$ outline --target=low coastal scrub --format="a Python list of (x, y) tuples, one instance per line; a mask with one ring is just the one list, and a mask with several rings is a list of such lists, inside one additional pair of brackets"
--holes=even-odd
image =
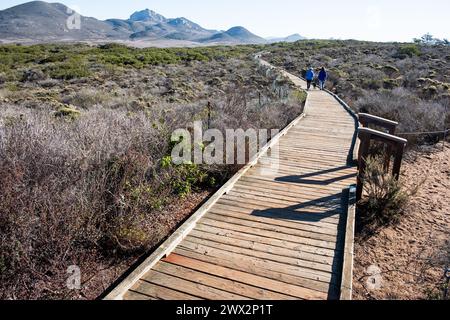
[[(199, 121), (223, 132), (227, 128), (281, 129), (301, 113), (305, 95), (274, 73), (265, 73), (248, 53), (254, 51), (253, 47), (178, 49), (133, 49), (118, 45), (92, 46), (44, 45), (40, 46), (0, 46), (1, 71), (0, 100), (0, 299), (50, 299), (93, 298), (102, 292), (100, 271), (132, 261), (155, 246), (169, 234), (183, 218), (177, 213), (184, 203), (193, 202), (193, 209), (205, 198), (195, 200), (195, 195), (213, 192), (238, 170), (240, 166), (173, 164), (170, 157), (172, 148), (171, 133), (178, 128), (192, 129), (193, 121)], [(66, 289), (67, 267), (77, 265), (83, 270), (83, 290), (79, 293)], [(118, 277), (113, 273), (105, 276), (109, 285)]]
[[(289, 44), (274, 44), (265, 56), (271, 62), (301, 76), (309, 66), (319, 69), (323, 65), (329, 72), (327, 88), (340, 96), (357, 112), (366, 112), (400, 122), (398, 133), (409, 133), (403, 136), (409, 139), (409, 147), (427, 143), (435, 143), (444, 137), (443, 133), (433, 133), (449, 127), (450, 121), (450, 70), (448, 62), (450, 58), (450, 46), (443, 43), (431, 45), (420, 41), (412, 44), (390, 43), (378, 43), (355, 41), (337, 41), (307, 40)], [(432, 132), (426, 135), (422, 132)]]
[(363, 176), (364, 190), (364, 199), (359, 203), (360, 211), (359, 219), (364, 230), (362, 233), (371, 232), (382, 226), (398, 222), (399, 219), (408, 201), (408, 194), (404, 189), (400, 181), (390, 174), (385, 172), (383, 157), (377, 156), (369, 156), (366, 161), (366, 168)]

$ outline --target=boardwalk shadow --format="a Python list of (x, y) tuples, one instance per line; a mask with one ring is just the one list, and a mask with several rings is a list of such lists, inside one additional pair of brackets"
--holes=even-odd
[(342, 267), (345, 232), (345, 219), (342, 213), (343, 203), (343, 194), (341, 192), (329, 196), (325, 196), (312, 200), (303, 202), (282, 208), (270, 208), (263, 210), (256, 210), (252, 212), (253, 216), (279, 220), (287, 220), (303, 222), (318, 222), (333, 216), (339, 215), (337, 230), (337, 238), (336, 245), (334, 249), (336, 253), (333, 258), (332, 265), (332, 271), (330, 285), (328, 292), (328, 299), (333, 300), (339, 299), (340, 289), (340, 284), (342, 273)]
[(356, 173), (343, 175), (337, 177), (331, 178), (326, 178), (326, 177), (322, 180), (317, 180), (309, 179), (307, 178), (318, 177), (327, 174), (336, 172), (350, 168), (347, 166), (340, 166), (342, 167), (337, 167), (324, 170), (321, 170), (306, 174), (300, 175), (293, 175), (282, 177), (276, 178), (275, 181), (280, 182), (284, 182), (301, 184), (316, 185), (320, 185), (324, 186), (329, 185), (334, 183), (352, 178), (356, 178), (357, 174)]
[[(271, 208), (263, 210), (256, 210), (252, 212), (253, 216), (275, 219), (282, 219), (298, 221), (313, 222), (317, 222), (329, 217), (334, 216), (340, 213), (342, 193), (338, 193), (330, 196), (327, 196), (313, 200), (300, 203), (283, 208)], [(319, 213), (315, 211), (321, 211)]]

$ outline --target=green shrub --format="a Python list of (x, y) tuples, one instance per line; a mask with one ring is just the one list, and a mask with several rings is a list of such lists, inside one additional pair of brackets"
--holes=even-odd
[(295, 89), (297, 90), (293, 90), (291, 94), (294, 99), (300, 104), (302, 104), (306, 102), (307, 97), (307, 93), (303, 90)]
[(422, 53), (417, 45), (410, 44), (412, 45), (407, 45), (401, 46), (398, 50), (398, 54), (403, 55), (407, 55), (411, 57), (414, 56), (418, 56)]
[(81, 89), (68, 96), (63, 98), (62, 101), (63, 103), (74, 105), (78, 107), (87, 109), (96, 105), (104, 105), (108, 103), (112, 99), (111, 95), (107, 91), (92, 89)]
[(161, 159), (160, 164), (162, 169), (166, 170), (166, 176), (170, 178), (170, 183), (174, 194), (178, 195), (179, 197), (183, 198), (190, 194), (194, 189), (205, 186), (209, 187), (210, 186), (216, 184), (215, 178), (209, 176), (209, 175), (201, 166), (191, 163), (186, 163), (179, 165), (174, 165), (171, 156), (166, 156)]
[(408, 195), (403, 189), (402, 184), (398, 181), (389, 173), (385, 173), (383, 159), (382, 157), (376, 157), (368, 156), (367, 163), (363, 178), (365, 195), (360, 204), (361, 210), (361, 214), (368, 227), (376, 227), (397, 222), (403, 211), (408, 200)]
[(400, 78), (392, 79), (388, 78), (383, 80), (383, 85), (384, 89), (393, 89), (399, 87), (400, 87), (401, 83), (403, 79), (402, 77), (398, 77)]
[(438, 94), (439, 92), (438, 88), (436, 86), (432, 85), (423, 88), (423, 93), (428, 97), (432, 97)]
[(45, 73), (50, 77), (54, 79), (69, 80), (88, 77), (92, 74), (86, 64), (78, 59), (72, 59), (65, 62), (60, 63), (52, 64), (45, 69)]
[(70, 106), (61, 106), (57, 111), (55, 114), (55, 117), (60, 118), (67, 118), (73, 120), (77, 119), (81, 114), (80, 111), (76, 110), (74, 107), (69, 105)]
[(400, 70), (397, 68), (391, 65), (386, 65), (381, 67), (381, 70), (385, 73), (390, 77), (394, 76), (395, 75), (399, 74)]
[(45, 78), (45, 74), (40, 70), (35, 70), (31, 69), (29, 70), (25, 70), (22, 75), (21, 82), (31, 82), (35, 81), (44, 80)]

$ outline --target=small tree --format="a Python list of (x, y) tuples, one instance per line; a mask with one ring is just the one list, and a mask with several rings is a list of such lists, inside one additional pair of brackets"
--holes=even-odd
[(442, 40), (438, 38), (434, 38), (430, 33), (428, 33), (424, 35), (420, 38), (421, 39), (415, 38), (413, 40), (416, 44), (429, 45), (446, 45), (446, 46), (450, 44), (448, 39), (444, 39)]
[(430, 33), (428, 33), (426, 34), (421, 37), (422, 43), (427, 44), (433, 44), (435, 43), (435, 39), (433, 37)]

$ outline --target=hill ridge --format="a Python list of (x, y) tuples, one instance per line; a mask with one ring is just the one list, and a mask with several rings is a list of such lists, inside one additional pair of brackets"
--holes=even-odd
[[(197, 43), (242, 44), (267, 43), (267, 40), (252, 33), (242, 26), (232, 27), (226, 31), (209, 30), (184, 17), (168, 18), (148, 8), (143, 10), (132, 13), (128, 19), (120, 19), (114, 18), (103, 20), (80, 15), (62, 3), (51, 3), (43, 1), (33, 1), (14, 6), (0, 11), (0, 40), (29, 40), (34, 42), (51, 41), (55, 42), (69, 40), (78, 41), (101, 40), (165, 40), (179, 40)], [(79, 28), (73, 28), (68, 25), (69, 19), (79, 19)]]

